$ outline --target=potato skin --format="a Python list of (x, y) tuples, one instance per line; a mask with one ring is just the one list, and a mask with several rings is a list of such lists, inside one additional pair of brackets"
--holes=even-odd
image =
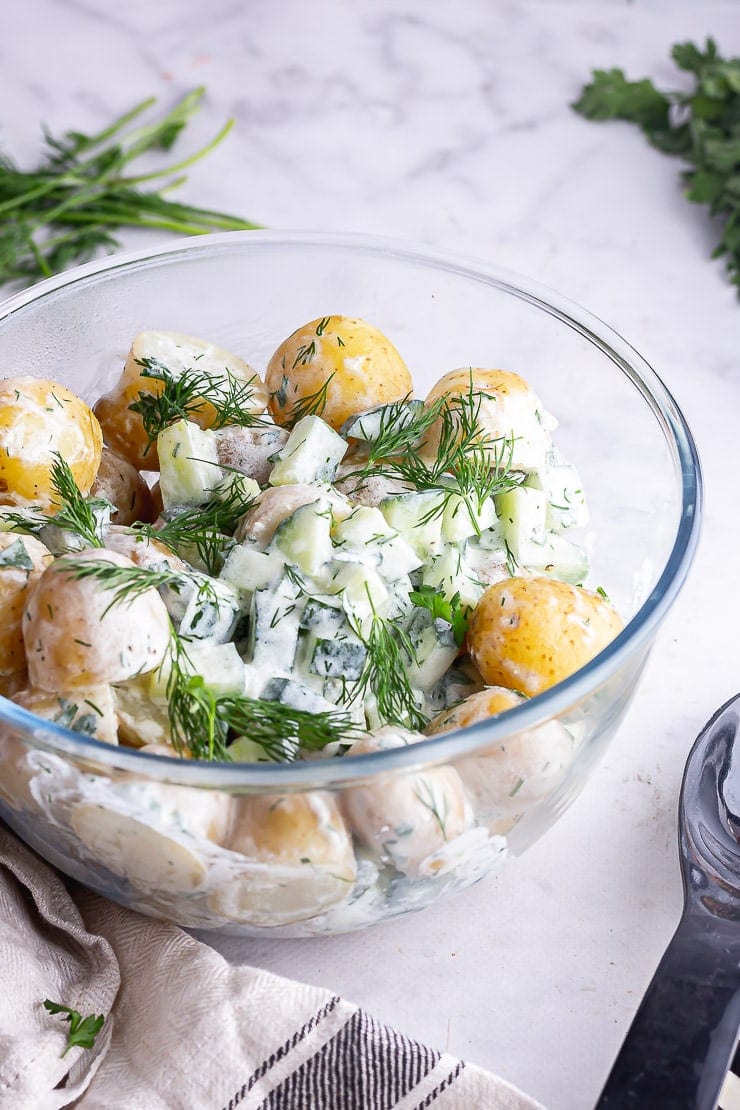
[(440, 713), (430, 723), (424, 732), (428, 736), (464, 728), (497, 715), (525, 702), (525, 698), (515, 691), (501, 686), (492, 686), (480, 690)]
[(22, 629), (24, 609), (28, 594), (45, 569), (53, 560), (53, 556), (43, 544), (34, 537), (5, 532), (0, 534), (0, 554), (20, 541), (33, 565), (31, 570), (9, 565), (0, 566), (0, 675), (22, 674), (26, 668), (26, 660)]
[(548, 577), (519, 577), (505, 579), (488, 587), (475, 608), (468, 629), (468, 649), (486, 684), (506, 686), (532, 697), (553, 686), (578, 670), (602, 650), (623, 628), (622, 620), (614, 608), (597, 593)]
[(28, 597), (23, 620), (23, 632), (30, 684), (48, 691), (67, 691), (77, 687), (119, 682), (153, 669), (162, 662), (169, 642), (170, 624), (166, 608), (159, 594), (152, 589), (121, 604), (111, 604), (114, 592), (106, 589), (93, 578), (78, 580), (69, 569), (87, 561), (105, 561), (119, 567), (133, 567), (132, 561), (112, 551), (95, 548), (76, 553), (72, 565), (61, 558), (46, 568)]
[(325, 405), (316, 409), (317, 413), (336, 430), (352, 415), (378, 405), (402, 399), (412, 392), (413, 386), (410, 374), (398, 351), (384, 334), (362, 319), (336, 315), (314, 320), (299, 328), (280, 345), (270, 359), (264, 380), (269, 394), (269, 409), (276, 423), (281, 425), (291, 421), (297, 400), (317, 394), (326, 385)]
[(130, 525), (136, 521), (153, 522), (156, 518), (153, 499), (148, 485), (137, 469), (121, 456), (104, 445), (98, 471), (90, 491), (92, 497), (105, 498), (115, 506), (113, 518), (116, 525)]
[[(482, 438), (490, 441), (492, 453), (500, 452), (504, 440), (511, 441), (512, 433), (516, 431), (511, 447), (510, 465), (513, 469), (527, 471), (541, 465), (551, 442), (550, 432), (558, 423), (545, 409), (537, 395), (526, 380), (518, 374), (510, 370), (464, 367), (446, 373), (431, 389), (425, 400), (427, 408), (442, 397), (447, 397), (454, 408), (454, 399), (468, 397), (471, 392), (482, 395), (477, 402), (477, 422)], [(439, 421), (427, 435), (424, 453), (435, 454), (438, 448), (441, 425)]]
[(88, 493), (99, 467), (102, 449), (102, 432), (98, 421), (84, 401), (66, 387), (50, 380), (27, 377), (13, 377), (0, 380), (0, 503), (20, 505), (36, 503), (47, 510), (55, 504), (50, 472), (58, 453), (69, 466), (77, 484), (84, 494)]
[[(218, 377), (226, 377), (227, 373), (240, 381), (253, 383), (253, 400), (251, 411), (257, 414), (263, 412), (267, 401), (263, 384), (254, 370), (243, 360), (227, 351), (199, 338), (174, 332), (146, 331), (135, 336), (120, 377), (111, 390), (96, 402), (94, 410), (101, 424), (107, 445), (138, 469), (159, 470), (156, 443), (150, 445), (139, 414), (131, 411), (129, 407), (143, 393), (155, 396), (162, 392), (163, 382), (142, 376), (141, 360), (153, 358), (163, 363), (176, 377), (192, 366)], [(206, 403), (199, 412), (192, 413), (190, 418), (205, 429), (213, 423), (214, 409)]]

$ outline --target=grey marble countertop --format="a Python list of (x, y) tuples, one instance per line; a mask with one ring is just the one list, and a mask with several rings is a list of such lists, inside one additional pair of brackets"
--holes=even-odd
[[(318, 940), (217, 941), (225, 956), (338, 990), (407, 1034), (494, 1070), (555, 1110), (590, 1108), (679, 915), (681, 890), (676, 852), (677, 795), (687, 749), (715, 708), (740, 689), (736, 631), (740, 624), (740, 594), (731, 575), (740, 539), (737, 414), (740, 409), (740, 303), (719, 262), (708, 259), (717, 236), (703, 211), (684, 201), (675, 162), (650, 148), (634, 127), (589, 124), (569, 109), (592, 67), (617, 67), (672, 85), (671, 44), (714, 35), (725, 54), (740, 54), (739, 4), (609, 0), (458, 0), (362, 0), (356, 3), (256, 0), (207, 4), (201, 0), (29, 0), (0, 14), (3, 102), (0, 147), (29, 165), (39, 155), (42, 121), (55, 133), (70, 127), (94, 130), (149, 93), (168, 106), (184, 91), (202, 83), (209, 90), (202, 111), (187, 130), (188, 142), (204, 141), (232, 114), (237, 124), (223, 146), (193, 169), (181, 195), (196, 203), (242, 214), (270, 227), (373, 232), (455, 249), (534, 277), (588, 307), (633, 343), (663, 378), (687, 416), (702, 458), (707, 491), (704, 536), (687, 583), (660, 633), (640, 688), (616, 739), (581, 796), (551, 831), (518, 861), (449, 902), (368, 932)], [(124, 248), (154, 243), (158, 237), (126, 233)]]

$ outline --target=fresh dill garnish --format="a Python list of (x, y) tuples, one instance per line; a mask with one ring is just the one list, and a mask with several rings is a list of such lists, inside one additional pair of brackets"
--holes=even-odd
[(179, 375), (174, 374), (166, 365), (156, 358), (143, 358), (135, 361), (142, 367), (141, 377), (162, 383), (162, 390), (156, 393), (139, 392), (138, 399), (129, 405), (130, 410), (140, 415), (149, 442), (146, 450), (156, 441), (159, 432), (180, 419), (190, 420), (210, 406), (214, 414), (209, 423), (209, 428), (218, 429), (227, 425), (258, 426), (265, 422), (252, 411), (254, 403), (254, 379), (244, 381), (228, 373), (222, 376), (194, 367), (186, 369)]
[(420, 731), (429, 723), (427, 718), (421, 711), (408, 677), (407, 668), (410, 663), (415, 661), (415, 650), (407, 633), (397, 621), (387, 619), (373, 613), (368, 633), (358, 628), (354, 629), (366, 648), (366, 655), (362, 672), (349, 697), (350, 704), (360, 697), (366, 698), (369, 693), (374, 697), (379, 717), (385, 722)]
[[(361, 464), (347, 476), (358, 484), (374, 474), (401, 481), (418, 491), (438, 491), (440, 496), (420, 524), (442, 515), (455, 494), (461, 498), (467, 509), (474, 531), (479, 532), (478, 518), (487, 500), (520, 484), (524, 476), (512, 470), (514, 436), (491, 437), (481, 429), (480, 412), (482, 401), (491, 395), (475, 389), (472, 373), (468, 390), (465, 394), (439, 397), (430, 406), (403, 420), (397, 420), (403, 401), (387, 407), (381, 417), (379, 434), (370, 442)], [(438, 431), (438, 442), (433, 453), (424, 450), (430, 446), (427, 436), (435, 427)]]
[(189, 555), (195, 552), (203, 569), (208, 575), (217, 576), (222, 568), (224, 555), (233, 542), (231, 538), (239, 519), (254, 506), (255, 500), (246, 495), (238, 480), (233, 481), (223, 499), (215, 499), (202, 506), (187, 509), (157, 525), (139, 522), (131, 526), (130, 531), (136, 535), (160, 542), (170, 550), (191, 562)]
[(59, 453), (55, 453), (54, 461), (50, 473), (51, 485), (60, 506), (49, 520), (60, 528), (73, 532), (83, 538), (93, 547), (104, 547), (99, 532), (99, 522), (94, 511), (96, 507), (107, 506), (107, 502), (101, 499), (86, 498), (77, 485), (72, 470)]
[(472, 608), (461, 601), (460, 593), (456, 592), (452, 598), (448, 599), (434, 587), (427, 585), (421, 585), (409, 594), (409, 598), (416, 606), (427, 609), (435, 619), (442, 619), (452, 626), (455, 642), (459, 647), (463, 644), (467, 632), (469, 620), (472, 613)]
[(67, 1034), (67, 1045), (61, 1054), (63, 1058), (72, 1047), (92, 1048), (105, 1020), (104, 1015), (89, 1015), (83, 1018), (80, 1012), (64, 1005), (45, 999), (42, 1004), (48, 1012), (54, 1015), (61, 1015), (63, 1020), (69, 1023), (70, 1027)]
[(187, 585), (194, 586), (204, 599), (218, 604), (218, 596), (208, 580), (194, 571), (190, 573), (166, 567), (122, 566), (107, 560), (103, 554), (100, 559), (91, 559), (83, 562), (73, 556), (61, 556), (55, 564), (77, 580), (93, 579), (99, 582), (103, 588), (111, 592), (111, 600), (104, 613), (116, 605), (128, 604), (151, 589), (168, 588), (179, 594)]
[(329, 384), (334, 376), (334, 372), (332, 372), (317, 391), (313, 393), (300, 396), (292, 406), (288, 419), (284, 420), (284, 427), (291, 429), (302, 419), (309, 415), (316, 415), (321, 416), (326, 409)]
[[(127, 127), (157, 102), (152, 97), (142, 101), (95, 135), (70, 130), (60, 140), (44, 132), (48, 153), (38, 168), (28, 171), (20, 170), (7, 155), (0, 155), (0, 282), (19, 281), (27, 284), (120, 246), (113, 233), (122, 227), (142, 227), (188, 235), (217, 230), (245, 230), (259, 226), (234, 216), (167, 200), (164, 193), (187, 180), (182, 172), (216, 147), (230, 131), (234, 121), (230, 119), (208, 143), (194, 153), (159, 170), (138, 174), (128, 172), (130, 163), (151, 150), (169, 151), (204, 97), (204, 87), (190, 90), (168, 113), (151, 123)], [(158, 187), (140, 187), (165, 179)]]
[(296, 757), (289, 742), (296, 741), (298, 749), (319, 751), (334, 742), (350, 745), (359, 732), (348, 713), (341, 711), (310, 712), (293, 708), (278, 702), (252, 698), (245, 695), (216, 694), (195, 671), (182, 638), (172, 631), (168, 656), (162, 665), (166, 670), (166, 694), (173, 747), (181, 754), (187, 752), (196, 759), (230, 761), (229, 739), (241, 735), (258, 744), (271, 761), (284, 762)]

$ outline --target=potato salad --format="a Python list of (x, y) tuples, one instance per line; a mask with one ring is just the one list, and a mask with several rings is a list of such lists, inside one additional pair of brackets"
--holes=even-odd
[[(309, 321), (281, 340), (263, 368), (205, 339), (161, 330), (136, 334), (116, 384), (90, 405), (58, 382), (20, 376), (0, 380), (0, 693), (32, 713), (99, 742), (182, 759), (259, 764), (346, 758), (405, 746), (506, 713), (577, 671), (618, 635), (623, 623), (602, 588), (587, 588), (588, 562), (581, 539), (588, 512), (579, 474), (556, 446), (557, 422), (522, 375), (510, 369), (461, 366), (444, 373), (425, 398), (415, 396), (412, 373), (389, 338), (363, 319), (334, 315)], [(387, 914), (388, 904), (427, 899), (430, 884), (471, 882), (506, 845), (506, 834), (563, 781), (579, 743), (576, 731), (552, 720), (450, 765), (373, 778), (372, 772), (343, 791), (266, 794), (207, 791), (109, 772), (30, 747), (8, 729), (0, 731), (0, 802), (39, 825), (65, 858), (84, 858), (104, 889), (137, 908), (189, 925), (279, 927), (307, 921), (309, 932), (354, 927)]]

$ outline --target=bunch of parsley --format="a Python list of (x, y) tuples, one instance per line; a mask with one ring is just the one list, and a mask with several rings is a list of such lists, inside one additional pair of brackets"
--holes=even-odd
[(731, 281), (740, 287), (740, 58), (726, 60), (719, 55), (715, 42), (709, 37), (703, 50), (691, 43), (676, 44), (671, 51), (672, 58), (680, 70), (692, 75), (694, 87), (689, 91), (659, 91), (649, 79), (629, 82), (621, 69), (594, 70), (592, 83), (585, 86), (580, 97), (571, 107), (590, 120), (622, 119), (637, 124), (652, 145), (665, 153), (679, 156), (691, 167), (682, 172), (687, 198), (693, 202), (707, 205), (711, 214), (721, 222), (721, 237), (712, 257), (726, 256), (726, 265)]

